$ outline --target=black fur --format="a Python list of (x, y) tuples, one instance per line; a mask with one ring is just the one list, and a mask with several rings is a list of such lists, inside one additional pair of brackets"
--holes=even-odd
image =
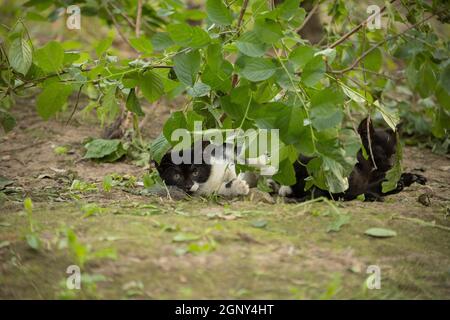
[[(199, 183), (203, 183), (207, 181), (210, 175), (211, 170), (211, 166), (203, 161), (199, 164), (187, 164), (183, 163), (179, 164), (175, 164), (172, 160), (172, 152), (165, 154), (159, 165), (155, 165), (158, 171), (160, 176), (166, 185), (175, 186), (187, 192), (189, 192), (195, 182)], [(180, 151), (180, 156), (182, 156), (184, 152), (191, 152), (191, 159), (194, 159), (194, 149)]]
[[(305, 191), (305, 180), (309, 175), (305, 166), (314, 158), (300, 156), (298, 160), (294, 165), (294, 169), (296, 174), (296, 184), (291, 186), (292, 192), (289, 196), (294, 198), (301, 199), (324, 196), (333, 199), (352, 200), (364, 193), (366, 201), (370, 201), (381, 200), (383, 196), (400, 192), (405, 187), (409, 186), (415, 182), (422, 184), (426, 184), (426, 178), (420, 175), (409, 173), (403, 173), (397, 184), (397, 188), (387, 193), (382, 193), (382, 184), (386, 178), (386, 173), (392, 168), (396, 153), (397, 137), (394, 131), (390, 129), (374, 128), (371, 122), (368, 123), (368, 119), (364, 119), (360, 124), (358, 128), (358, 132), (361, 138), (364, 148), (370, 156), (366, 159), (363, 155), (362, 149), (357, 153), (357, 162), (349, 177), (349, 187), (345, 192), (337, 194), (330, 194), (328, 191), (315, 188), (311, 190)], [(372, 150), (373, 160), (370, 155), (370, 146)], [(368, 132), (370, 136), (371, 145), (369, 141)]]

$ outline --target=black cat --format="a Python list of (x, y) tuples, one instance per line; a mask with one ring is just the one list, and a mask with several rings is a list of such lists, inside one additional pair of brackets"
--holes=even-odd
[[(306, 168), (307, 163), (313, 158), (301, 156), (294, 164), (294, 168), (297, 182), (292, 186), (283, 186), (278, 190), (279, 195), (300, 199), (322, 196), (333, 199), (352, 200), (363, 194), (367, 201), (381, 200), (383, 196), (397, 193), (401, 191), (415, 182), (422, 184), (426, 184), (426, 178), (420, 175), (411, 173), (403, 173), (395, 189), (386, 193), (382, 193), (382, 184), (386, 179), (386, 174), (392, 167), (396, 152), (397, 138), (395, 132), (391, 129), (374, 128), (372, 123), (366, 118), (359, 124), (358, 131), (365, 149), (368, 154), (371, 146), (373, 159), (369, 156), (366, 160), (361, 149), (357, 155), (357, 162), (349, 177), (349, 187), (345, 192), (337, 194), (331, 194), (327, 191), (315, 187), (311, 190), (305, 191), (306, 179), (309, 175)], [(369, 134), (371, 141), (369, 146)]]

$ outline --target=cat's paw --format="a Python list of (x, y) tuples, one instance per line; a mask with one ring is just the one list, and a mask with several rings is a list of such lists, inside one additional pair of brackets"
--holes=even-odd
[(293, 192), (291, 187), (289, 186), (281, 186), (278, 191), (279, 196), (285, 197), (289, 196)]
[(272, 179), (267, 179), (267, 186), (271, 189), (273, 193), (278, 193), (279, 191), (280, 186), (277, 182)]
[(425, 185), (427, 182), (427, 178), (424, 176), (419, 174), (415, 174), (415, 182), (421, 184), (421, 185)]
[(233, 193), (236, 195), (246, 195), (249, 193), (250, 189), (248, 184), (246, 181), (239, 179), (235, 179), (234, 181), (233, 179), (232, 185)]
[(380, 195), (373, 193), (367, 193), (363, 195), (366, 197), (365, 198), (364, 202), (384, 202), (384, 198)]

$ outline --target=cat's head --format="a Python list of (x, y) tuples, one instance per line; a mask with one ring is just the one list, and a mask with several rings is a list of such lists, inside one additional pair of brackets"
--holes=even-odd
[[(172, 151), (165, 154), (160, 163), (155, 165), (162, 180), (169, 186), (175, 186), (187, 192), (195, 192), (201, 184), (207, 181), (210, 175), (211, 169), (211, 165), (207, 164), (203, 162), (199, 164), (191, 163), (194, 161), (186, 161), (187, 163), (181, 162), (183, 163), (174, 162), (175, 157), (173, 157), (175, 151)], [(181, 158), (184, 153), (188, 152), (192, 153), (191, 160), (193, 157), (193, 150), (186, 150), (184, 151), (176, 152)]]
[(391, 129), (379, 128), (374, 128), (371, 120), (368, 125), (368, 120), (366, 117), (360, 124), (358, 128), (358, 132), (360, 135), (363, 145), (370, 157), (370, 147), (368, 137), (368, 132), (370, 133), (372, 153), (373, 153), (374, 160), (378, 169), (383, 171), (387, 171), (392, 168), (394, 161), (396, 152), (397, 140), (397, 136), (395, 132)]

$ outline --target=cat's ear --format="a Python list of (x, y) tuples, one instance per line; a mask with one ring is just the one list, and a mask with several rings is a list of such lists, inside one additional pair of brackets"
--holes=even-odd
[[(367, 128), (368, 129), (371, 137), (374, 135), (374, 130), (375, 132), (372, 122), (367, 118), (366, 118), (362, 120), (358, 127), (358, 132), (362, 139), (365, 141), (367, 140), (368, 132)], [(369, 120), (369, 125), (368, 123)]]

